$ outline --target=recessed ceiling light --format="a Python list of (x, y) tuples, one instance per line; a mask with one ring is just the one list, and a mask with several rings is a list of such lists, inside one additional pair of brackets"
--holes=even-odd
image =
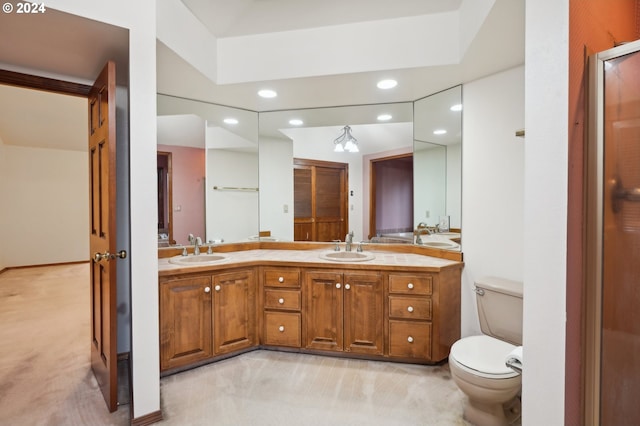
[(264, 98), (273, 98), (277, 96), (277, 92), (273, 90), (269, 89), (263, 89), (258, 92), (258, 95)]
[(433, 131), (433, 134), (438, 135), (442, 135), (447, 133), (447, 130), (443, 129), (438, 129)]
[(462, 109), (462, 104), (456, 104), (450, 107), (451, 112), (452, 111), (461, 111)]
[(382, 114), (377, 117), (378, 122), (379, 121), (387, 121), (391, 119), (393, 117), (389, 114)]
[(233, 118), (226, 118), (222, 121), (224, 121), (224, 123), (233, 125), (238, 124), (239, 121), (237, 119)]
[(303, 121), (300, 119), (291, 119), (289, 122), (290, 125), (299, 126), (303, 124)]
[(397, 80), (387, 79), (386, 80), (382, 80), (377, 83), (377, 87), (381, 89), (389, 89), (394, 88), (397, 84)]

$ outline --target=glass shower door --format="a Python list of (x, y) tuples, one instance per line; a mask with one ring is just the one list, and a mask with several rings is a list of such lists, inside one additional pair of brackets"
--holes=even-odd
[(632, 52), (603, 61), (603, 101), (602, 109), (603, 126), (602, 163), (602, 266), (600, 356), (600, 425), (640, 425), (640, 53)]

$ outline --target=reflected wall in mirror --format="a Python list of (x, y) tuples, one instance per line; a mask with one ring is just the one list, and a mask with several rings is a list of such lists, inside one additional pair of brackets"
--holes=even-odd
[(460, 232), (461, 224), (461, 177), (462, 165), (461, 158), (462, 136), (462, 100), (461, 85), (418, 100), (414, 104), (414, 230), (421, 222), (432, 228), (438, 225)]
[[(271, 231), (271, 235), (283, 240), (294, 240), (295, 197), (293, 175), (294, 159), (301, 159), (346, 164), (348, 172), (347, 215), (349, 230), (354, 231), (354, 241), (369, 240), (371, 207), (376, 197), (371, 184), (371, 162), (412, 154), (413, 147), (413, 103), (399, 103), (296, 110), (259, 113), (260, 165), (260, 229)], [(334, 140), (340, 136), (345, 126), (350, 126), (353, 137), (357, 140), (358, 152), (336, 152)], [(395, 204), (396, 212), (405, 209), (412, 215), (410, 203)], [(347, 234), (338, 236), (343, 242)]]
[[(186, 245), (191, 243), (188, 239), (189, 234), (202, 239), (204, 243), (234, 242), (258, 238), (258, 113), (250, 111), (198, 101), (159, 94), (157, 98), (158, 124), (158, 151), (171, 153), (171, 216), (173, 221), (163, 228), (159, 228), (159, 247), (171, 244), (167, 229), (172, 229), (171, 233), (176, 244)], [(166, 193), (163, 186), (159, 185), (159, 197)]]

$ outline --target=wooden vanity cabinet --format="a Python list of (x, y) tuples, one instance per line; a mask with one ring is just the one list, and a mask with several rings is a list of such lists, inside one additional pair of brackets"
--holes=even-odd
[(422, 361), (429, 363), (439, 362), (447, 358), (451, 345), (460, 338), (460, 270), (435, 273), (390, 273), (388, 280), (388, 355), (393, 358), (401, 358)]
[(382, 275), (378, 272), (306, 271), (305, 276), (305, 305), (306, 335), (305, 348), (326, 351), (346, 352), (371, 355), (383, 355), (384, 351), (383, 325), (384, 313), (383, 297), (384, 293)]
[(262, 268), (263, 308), (262, 341), (265, 345), (300, 348), (302, 336), (302, 316), (301, 312), (302, 304), (300, 273), (299, 268), (290, 268), (283, 267), (279, 268)]
[(173, 368), (186, 366), (208, 358), (212, 356), (212, 306), (211, 275), (160, 280), (160, 366), (162, 371)]
[(214, 355), (220, 355), (236, 351), (257, 345), (256, 302), (256, 286), (255, 273), (253, 269), (237, 270), (213, 275), (213, 290)]

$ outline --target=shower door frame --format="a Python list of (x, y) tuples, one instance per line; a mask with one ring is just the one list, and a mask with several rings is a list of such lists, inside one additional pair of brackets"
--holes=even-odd
[(585, 279), (585, 286), (583, 312), (583, 338), (584, 346), (582, 358), (584, 367), (583, 402), (584, 424), (600, 424), (601, 378), (602, 315), (603, 295), (603, 247), (604, 231), (603, 227), (604, 211), (604, 93), (604, 62), (613, 59), (640, 51), (640, 39), (590, 56), (588, 66), (589, 81), (588, 86), (588, 131), (585, 170), (585, 199), (584, 203), (585, 227), (585, 249), (583, 254)]

